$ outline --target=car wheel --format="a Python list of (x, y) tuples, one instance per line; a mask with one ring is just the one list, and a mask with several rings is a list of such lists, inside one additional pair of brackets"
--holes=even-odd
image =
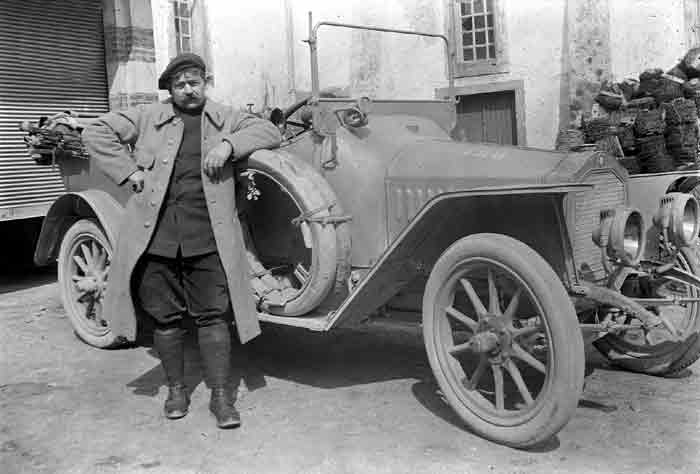
[[(594, 342), (595, 347), (616, 365), (632, 371), (650, 374), (670, 376), (686, 368), (700, 358), (700, 303), (695, 302), (680, 304), (659, 306), (660, 315), (670, 324), (671, 328), (664, 324), (651, 329), (638, 328), (629, 330), (616, 334), (609, 334)], [(680, 282), (661, 278), (653, 287), (648, 295), (627, 295), (647, 297), (700, 297), (700, 289)], [(698, 275), (699, 265), (695, 250), (688, 248), (682, 248), (677, 255), (676, 260), (677, 268)], [(676, 332), (676, 338), (672, 337), (670, 330)], [(634, 323), (634, 319), (627, 322)]]
[(530, 247), (512, 238), (496, 234), (476, 234), (457, 241), (442, 254), (432, 270), (426, 286), (423, 302), (423, 330), (428, 357), (439, 386), (448, 403), (472, 431), (491, 440), (514, 447), (526, 447), (538, 444), (556, 434), (573, 415), (582, 390), (585, 360), (582, 338), (574, 308), (559, 278), (545, 260)]
[(107, 283), (109, 268), (112, 256), (112, 247), (100, 226), (93, 219), (82, 219), (75, 222), (66, 232), (61, 243), (58, 260), (58, 279), (63, 306), (75, 331), (80, 338), (92, 346), (103, 348), (114, 346), (116, 338), (106, 321), (102, 317), (102, 302)]

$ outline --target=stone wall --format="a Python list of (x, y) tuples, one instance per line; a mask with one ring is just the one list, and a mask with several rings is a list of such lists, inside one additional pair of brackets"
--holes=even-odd
[[(687, 23), (697, 23), (697, 0), (498, 0), (502, 10), (505, 46), (505, 66), (499, 73), (459, 78), (455, 85), (464, 91), (483, 90), (485, 85), (523, 83), (522, 115), (528, 145), (552, 149), (559, 129), (568, 127), (590, 112), (593, 97), (604, 79), (618, 80), (653, 66), (670, 69), (697, 35)], [(446, 33), (450, 26), (450, 9), (455, 0), (348, 0), (341, 2), (322, 0), (269, 0), (254, 2), (222, 0), (198, 0), (194, 7), (202, 12), (194, 18), (194, 32), (202, 32), (195, 41), (195, 51), (206, 57), (214, 77), (213, 96), (221, 101), (241, 107), (253, 102), (255, 109), (288, 104), (310, 90), (309, 49), (302, 41), (308, 37), (308, 12), (312, 10), (315, 20), (357, 23)], [(367, 93), (388, 98), (428, 98), (447, 85), (445, 60), (440, 41), (322, 28), (319, 34), (320, 86), (337, 88), (355, 94)], [(172, 18), (167, 16), (172, 7), (169, 0), (153, 0), (156, 71), (160, 71), (172, 54)]]

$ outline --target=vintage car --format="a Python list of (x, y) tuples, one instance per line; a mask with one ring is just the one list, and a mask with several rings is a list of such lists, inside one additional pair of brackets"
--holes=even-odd
[[(540, 149), (453, 141), (449, 134), (456, 117), (454, 98), (408, 101), (337, 97), (320, 92), (316, 34), (320, 27), (354, 28), (435, 37), (448, 42), (443, 35), (325, 22), (310, 27), (312, 95), (286, 110), (274, 110), (269, 118), (285, 131), (285, 141), (279, 149), (255, 152), (247, 161), (240, 180), (241, 212), (252, 270), (251, 283), (262, 322), (323, 331), (381, 323), (422, 327), (427, 356), (443, 396), (469, 429), (486, 438), (514, 447), (529, 447), (549, 439), (565, 426), (577, 407), (584, 380), (584, 340), (590, 341), (615, 364), (630, 370), (659, 375), (676, 374), (700, 356), (700, 283), (695, 245), (698, 233), (698, 204), (692, 193), (699, 180), (697, 171), (630, 176), (613, 156), (594, 150), (566, 153)], [(69, 192), (57, 200), (46, 217), (34, 259), (42, 265), (57, 260), (59, 283), (65, 309), (76, 333), (89, 344), (105, 348), (124, 341), (101, 316), (100, 301), (109, 284), (108, 272), (126, 200), (133, 199), (131, 190), (109, 183), (89, 159), (57, 159)]]

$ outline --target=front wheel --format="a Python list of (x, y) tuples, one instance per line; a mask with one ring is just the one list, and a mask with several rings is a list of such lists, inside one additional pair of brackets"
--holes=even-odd
[(93, 219), (80, 219), (73, 224), (65, 234), (61, 243), (58, 260), (58, 277), (61, 296), (66, 313), (76, 333), (83, 340), (94, 347), (105, 348), (115, 345), (117, 339), (102, 316), (102, 302), (107, 284), (109, 268), (112, 256), (112, 247), (100, 226)]
[(457, 241), (441, 255), (432, 270), (426, 286), (423, 302), (423, 322), (424, 338), (429, 361), (443, 395), (460, 418), (476, 433), (494, 441), (514, 447), (528, 447), (539, 443), (556, 434), (573, 415), (582, 391), (585, 359), (582, 338), (574, 308), (559, 278), (545, 260), (530, 247), (512, 238), (496, 234), (476, 234)]

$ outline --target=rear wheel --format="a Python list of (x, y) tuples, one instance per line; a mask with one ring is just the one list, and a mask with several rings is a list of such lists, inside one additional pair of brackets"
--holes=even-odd
[[(639, 322), (639, 328), (627, 330), (617, 334), (610, 334), (594, 342), (595, 347), (616, 365), (632, 371), (658, 375), (672, 375), (687, 367), (700, 358), (700, 303), (684, 303), (682, 304), (658, 306), (658, 310), (667, 323), (650, 329), (644, 329)], [(663, 278), (656, 282), (646, 284), (642, 282), (629, 291), (623, 285), (623, 291), (627, 296), (656, 298), (663, 297), (700, 297), (700, 290), (688, 284)], [(676, 256), (677, 269), (698, 275), (698, 260), (694, 249), (682, 248)], [(628, 318), (625, 323), (634, 324), (635, 320)], [(677, 334), (674, 338), (671, 334), (671, 330)]]
[(74, 223), (65, 234), (61, 243), (58, 260), (58, 279), (63, 305), (76, 333), (84, 341), (96, 347), (105, 348), (115, 344), (117, 339), (102, 316), (102, 303), (107, 284), (108, 274), (112, 256), (112, 247), (99, 225), (93, 219), (81, 219)]
[(544, 259), (528, 246), (512, 238), (495, 234), (478, 234), (458, 240), (438, 259), (428, 279), (423, 301), (423, 328), (428, 357), (439, 386), (447, 401), (464, 422), (478, 434), (497, 442), (516, 447), (532, 446), (554, 436), (574, 414), (582, 388), (585, 363), (582, 338), (572, 303), (558, 277)]

